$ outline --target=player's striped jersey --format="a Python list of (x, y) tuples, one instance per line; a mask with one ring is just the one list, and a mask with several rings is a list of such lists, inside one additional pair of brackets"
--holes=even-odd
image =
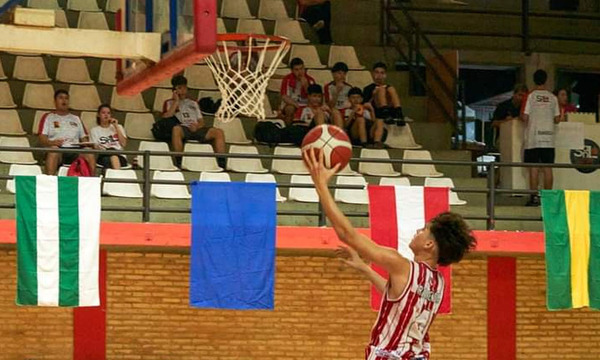
[(365, 360), (381, 360), (385, 359), (406, 360), (429, 359), (430, 349), (428, 330), (438, 310), (443, 298), (444, 281), (441, 273), (424, 263), (410, 262), (410, 272), (407, 284), (401, 295), (395, 299), (390, 299), (388, 295), (389, 283), (382, 300), (381, 306), (377, 320), (372, 330), (370, 342), (365, 351)]

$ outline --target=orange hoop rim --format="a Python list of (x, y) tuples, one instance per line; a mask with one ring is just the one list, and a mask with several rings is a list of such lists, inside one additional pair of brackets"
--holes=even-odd
[[(245, 51), (252, 47), (252, 51), (262, 51), (267, 50), (272, 51), (277, 50), (283, 47), (287, 47), (291, 45), (291, 41), (284, 37), (273, 35), (258, 34), (238, 33), (229, 33), (225, 34), (217, 34), (217, 51), (222, 51), (226, 48), (232, 51), (240, 50)], [(231, 41), (245, 41), (251, 38), (261, 40), (268, 40), (271, 42), (278, 42), (278, 44), (265, 46), (253, 46), (222, 44)]]

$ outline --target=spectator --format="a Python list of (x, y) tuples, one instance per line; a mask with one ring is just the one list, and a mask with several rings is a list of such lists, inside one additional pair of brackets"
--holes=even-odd
[(373, 143), (373, 147), (379, 149), (384, 148), (384, 143), (387, 133), (384, 127), (383, 119), (373, 119), (371, 112), (363, 106), (363, 98), (361, 88), (354, 87), (349, 90), (348, 95), (350, 106), (342, 111), (344, 116), (346, 130), (349, 134), (353, 144), (360, 145), (365, 147)]
[(560, 121), (566, 121), (566, 113), (573, 113), (578, 111), (577, 106), (569, 102), (570, 98), (570, 95), (567, 89), (561, 88), (554, 93), (557, 97), (559, 105), (561, 118)]
[[(554, 129), (555, 123), (560, 122), (560, 111), (557, 98), (550, 91), (546, 90), (545, 85), (547, 78), (547, 73), (543, 70), (537, 70), (534, 74), (535, 89), (529, 94), (525, 103), (522, 119), (526, 125), (524, 137), (524, 162), (529, 163), (541, 163), (550, 164), (554, 163), (555, 157), (554, 140), (555, 134)], [(538, 190), (539, 176), (540, 168), (529, 168), (529, 181), (531, 190)], [(544, 189), (552, 189), (553, 185), (553, 177), (552, 168), (545, 167), (540, 169), (544, 175)], [(532, 195), (526, 206), (540, 206), (540, 201), (539, 194)]]
[[(171, 82), (173, 89), (173, 98), (164, 101), (162, 117), (167, 118), (175, 117), (179, 121), (179, 125), (174, 126), (172, 130), (172, 150), (176, 152), (182, 152), (184, 141), (191, 140), (195, 140), (201, 143), (210, 143), (216, 153), (225, 153), (225, 139), (223, 131), (220, 129), (205, 126), (204, 121), (197, 102), (187, 98), (187, 79), (181, 75), (177, 75), (172, 78)], [(219, 165), (224, 168), (226, 162), (224, 158), (218, 157), (217, 161)], [(175, 158), (177, 167), (181, 167), (181, 157), (179, 156)]]
[(282, 81), (281, 88), (281, 94), (282, 100), (281, 107), (283, 119), (287, 125), (291, 125), (294, 120), (294, 116), (303, 108), (307, 106), (308, 96), (308, 89), (309, 85), (315, 84), (315, 80), (306, 73), (303, 60), (299, 58), (293, 58), (290, 63), (291, 73), (285, 76)]
[(309, 23), (317, 33), (320, 44), (332, 44), (332, 39), (330, 26), (331, 22), (331, 4), (329, 0), (298, 0), (300, 19)]
[(513, 94), (511, 98), (498, 104), (493, 114), (492, 126), (499, 127), (503, 123), (509, 120), (519, 119), (523, 101), (527, 96), (528, 89), (526, 85), (522, 84), (517, 84), (514, 88)]
[[(44, 114), (40, 122), (38, 131), (40, 144), (45, 147), (54, 148), (78, 148), (92, 145), (88, 142), (88, 135), (79, 117), (69, 112), (69, 95), (67, 91), (63, 89), (59, 89), (54, 93), (55, 111)], [(47, 175), (56, 175), (59, 166), (63, 164), (68, 164), (74, 161), (80, 155), (77, 153), (62, 153), (48, 152), (46, 156), (45, 167)], [(93, 173), (96, 165), (94, 154), (80, 154), (87, 162)]]
[(337, 62), (332, 68), (331, 70), (334, 80), (325, 85), (324, 92), (326, 104), (331, 108), (335, 108), (339, 110), (344, 109), (349, 107), (348, 97), (348, 93), (352, 86), (346, 82), (346, 76), (348, 72), (348, 66), (343, 62)]
[(383, 119), (386, 124), (395, 124), (399, 126), (405, 126), (404, 116), (399, 96), (396, 90), (392, 85), (386, 84), (387, 70), (386, 64), (382, 62), (378, 62), (373, 65), (372, 72), (373, 83), (365, 87), (363, 91), (364, 101), (371, 104), (374, 109), (376, 118)]
[[(91, 129), (90, 134), (91, 141), (97, 149), (110, 150), (123, 150), (127, 142), (127, 138), (124, 129), (112, 115), (110, 106), (107, 104), (103, 104), (98, 107), (96, 122), (99, 125)], [(127, 166), (127, 159), (122, 155), (106, 155), (100, 154), (97, 159), (97, 163), (101, 165), (105, 169), (111, 168), (118, 169)]]
[(285, 129), (291, 141), (297, 145), (301, 144), (302, 140), (308, 131), (315, 126), (333, 122), (333, 124), (343, 129), (343, 120), (339, 111), (330, 109), (328, 106), (323, 104), (323, 91), (321, 86), (316, 84), (312, 84), (307, 88), (308, 96), (308, 105), (302, 109), (298, 109), (299, 114), (292, 124)]

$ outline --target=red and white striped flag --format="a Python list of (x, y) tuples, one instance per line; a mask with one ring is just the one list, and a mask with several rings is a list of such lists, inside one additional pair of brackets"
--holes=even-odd
[[(373, 240), (380, 245), (397, 249), (402, 256), (411, 260), (415, 256), (410, 249), (409, 244), (417, 230), (423, 228), (427, 222), (437, 215), (449, 210), (449, 188), (444, 188), (409, 186), (368, 186), (371, 236)], [(445, 281), (444, 297), (438, 313), (451, 313), (451, 267), (437, 267), (443, 274)], [(381, 294), (372, 286), (371, 295), (371, 307), (375, 310), (379, 309), (381, 301)], [(383, 276), (387, 278), (387, 273), (379, 266), (373, 264), (373, 269)]]

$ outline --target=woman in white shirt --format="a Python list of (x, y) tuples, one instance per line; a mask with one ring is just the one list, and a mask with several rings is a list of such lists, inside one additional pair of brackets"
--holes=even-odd
[[(110, 105), (103, 104), (98, 107), (96, 122), (99, 125), (91, 129), (90, 135), (91, 141), (95, 143), (95, 149), (116, 150), (123, 150), (127, 142), (125, 131), (121, 125), (119, 125), (117, 120), (112, 117)], [(119, 169), (127, 165), (127, 161), (125, 157), (121, 155), (98, 155), (97, 163), (101, 165), (105, 168)]]

